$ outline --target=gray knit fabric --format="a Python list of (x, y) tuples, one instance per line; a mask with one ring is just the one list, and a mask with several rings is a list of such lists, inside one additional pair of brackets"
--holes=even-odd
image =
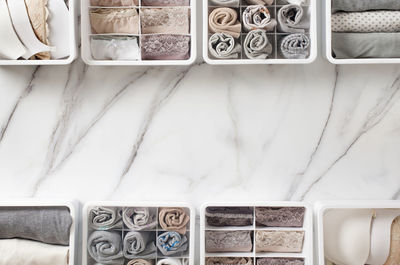
[(137, 232), (133, 231), (126, 234), (124, 238), (123, 245), (123, 251), (125, 258), (131, 259), (140, 257), (141, 258), (155, 258), (156, 254), (155, 237), (155, 233), (149, 232)]
[(291, 4), (283, 6), (279, 9), (277, 18), (278, 22), (278, 29), (280, 32), (295, 33), (305, 33), (306, 29), (310, 28), (310, 22), (309, 17), (301, 6), (296, 4)]
[(294, 33), (296, 34), (291, 34), (283, 38), (280, 45), (281, 52), (284, 57), (288, 59), (306, 59), (309, 55), (309, 51), (310, 41), (307, 35), (300, 33)]
[(265, 31), (257, 29), (258, 30), (253, 30), (248, 33), (244, 41), (244, 47), (245, 55), (250, 59), (265, 59), (271, 55), (273, 49), (272, 45), (269, 40)]
[(116, 232), (104, 231), (95, 231), (88, 237), (87, 249), (90, 256), (97, 262), (103, 264), (122, 265), (124, 262), (122, 248), (122, 243), (121, 234)]
[(343, 11), (357, 11), (378, 10), (400, 10), (400, 1), (398, 0), (332, 0), (332, 12)]

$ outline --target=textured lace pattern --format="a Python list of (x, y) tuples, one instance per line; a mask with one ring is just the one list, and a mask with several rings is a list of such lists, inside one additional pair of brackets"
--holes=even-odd
[(256, 231), (256, 251), (259, 252), (301, 252), (304, 238), (304, 231)]
[(90, 14), (90, 18), (92, 30), (92, 33), (117, 33), (138, 34), (139, 28), (139, 17), (137, 9), (133, 8), (100, 8), (91, 10)]
[(304, 265), (304, 259), (302, 258), (261, 258), (257, 259), (257, 265)]
[(141, 19), (142, 34), (160, 33), (181, 34), (189, 34), (189, 9), (186, 7), (172, 7), (170, 8), (143, 8), (140, 13)]
[(142, 5), (147, 6), (189, 6), (189, 0), (142, 0)]
[(305, 211), (305, 207), (257, 207), (255, 211), (256, 217), (256, 224), (271, 227), (302, 227), (304, 219)]
[[(253, 209), (249, 207), (208, 207), (206, 210), (206, 217), (208, 225), (217, 226), (244, 226), (253, 224)], [(225, 37), (221, 34), (221, 38)], [(230, 46), (228, 47), (234, 48), (234, 46)]]
[(101, 6), (110, 7), (129, 6), (138, 6), (139, 4), (139, 0), (91, 0), (91, 6)]
[(249, 257), (207, 257), (206, 260), (206, 265), (253, 265), (253, 259)]
[(144, 35), (141, 42), (142, 54), (142, 59), (148, 59), (152, 60), (159, 59), (159, 60), (168, 59), (183, 60), (189, 58), (190, 38), (189, 36), (177, 35)]
[(252, 250), (252, 242), (250, 233), (253, 231), (206, 231), (205, 237), (206, 251), (209, 252), (248, 252)]

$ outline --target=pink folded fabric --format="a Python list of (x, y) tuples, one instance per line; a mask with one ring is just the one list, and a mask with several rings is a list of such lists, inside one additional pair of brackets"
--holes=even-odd
[(142, 0), (142, 5), (145, 6), (189, 6), (190, 2), (189, 0)]
[(187, 60), (190, 56), (190, 36), (180, 35), (161, 34), (159, 35), (142, 35), (141, 39), (141, 43), (142, 59), (145, 60)]
[(91, 0), (90, 2), (91, 6), (98, 6), (111, 7), (130, 6), (139, 6), (139, 0)]
[(141, 30), (142, 34), (155, 34), (159, 33), (168, 34), (189, 34), (189, 7), (172, 7), (170, 8), (142, 8), (140, 13), (141, 23)]

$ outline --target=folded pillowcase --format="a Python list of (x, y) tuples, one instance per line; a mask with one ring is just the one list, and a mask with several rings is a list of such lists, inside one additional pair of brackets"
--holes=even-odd
[(89, 217), (89, 223), (92, 228), (99, 230), (108, 230), (114, 228), (122, 228), (122, 216), (121, 210), (115, 207), (107, 207), (97, 206), (91, 209), (90, 208)]
[(248, 4), (253, 5), (266, 5), (268, 6), (273, 4), (274, 2), (274, 0), (245, 0)]
[(140, 59), (140, 51), (138, 43), (138, 38), (133, 36), (91, 36), (91, 49), (92, 57), (96, 60), (132, 60), (134, 61)]
[(182, 35), (166, 35), (161, 34), (159, 35), (142, 35), (141, 39), (141, 43), (142, 59), (145, 60), (187, 60), (190, 56), (190, 37)]
[(209, 28), (211, 32), (216, 33), (225, 33), (230, 35), (236, 38), (240, 37), (241, 28), (241, 24), (238, 20), (238, 16), (236, 10), (229, 8), (223, 7), (221, 8), (217, 8), (213, 10), (209, 15)]
[(190, 0), (142, 0), (142, 6), (189, 6), (190, 2)]
[(244, 43), (244, 51), (246, 55), (249, 59), (265, 59), (271, 55), (273, 50), (272, 45), (269, 40), (265, 31), (263, 30), (257, 29), (259, 30), (253, 30), (248, 33), (245, 38)]
[(217, 252), (251, 252), (253, 247), (251, 235), (254, 231), (206, 231), (205, 236), (205, 244), (206, 252), (212, 253)]
[(120, 265), (124, 264), (121, 234), (116, 232), (102, 231), (95, 231), (88, 237), (87, 249), (90, 256), (97, 262), (103, 264)]
[(258, 258), (257, 261), (257, 265), (304, 265), (305, 263), (303, 258)]
[(305, 33), (305, 30), (309, 28), (310, 24), (309, 18), (307, 14), (304, 14), (304, 10), (300, 5), (294, 4), (290, 4), (284, 6), (279, 9), (278, 14), (278, 30), (282, 32), (293, 33)]
[(331, 30), (334, 32), (357, 32), (361, 33), (380, 32), (400, 32), (400, 11), (369, 11), (367, 12), (340, 12), (336, 13), (331, 16)]
[(167, 256), (174, 255), (179, 253), (181, 254), (187, 251), (188, 247), (188, 240), (186, 236), (187, 235), (182, 235), (177, 232), (171, 231), (173, 232), (166, 232), (162, 234), (157, 237), (157, 246), (163, 255)]
[(125, 236), (123, 242), (123, 247), (124, 257), (130, 259), (137, 257), (146, 258), (151, 258), (156, 256), (156, 247), (154, 243), (155, 239), (154, 233), (150, 232), (128, 232)]
[(208, 224), (212, 226), (244, 226), (253, 224), (253, 208), (249, 207), (207, 207), (205, 215)]
[[(209, 41), (208, 46), (209, 44), (209, 50), (212, 56), (218, 59), (238, 59), (241, 51), (241, 47), (240, 44), (238, 44), (232, 36), (224, 33), (215, 33), (210, 37)], [(217, 224), (214, 224), (218, 222), (218, 218), (214, 218), (217, 220), (211, 225), (215, 225)], [(212, 221), (209, 222), (210, 225)], [(207, 220), (209, 220), (208, 218), (207, 216)]]
[(122, 214), (124, 223), (129, 229), (138, 231), (146, 229), (152, 229), (156, 227), (157, 223), (157, 218), (156, 209), (154, 208), (150, 209), (145, 207), (138, 207), (134, 208), (130, 207), (124, 209)]
[(220, 6), (229, 7), (239, 7), (239, 0), (210, 0), (210, 5)]
[(343, 11), (354, 12), (358, 11), (377, 10), (400, 10), (400, 1), (396, 0), (356, 0), (358, 1), (352, 0), (333, 0), (332, 3), (332, 12), (334, 13), (338, 11)]
[(158, 260), (157, 265), (187, 265), (189, 264), (188, 259), (184, 258), (181, 259), (177, 258), (164, 258), (166, 259), (162, 259)]
[(288, 59), (306, 59), (309, 55), (309, 51), (310, 41), (307, 35), (300, 33), (294, 33), (296, 34), (291, 34), (285, 37), (281, 40), (280, 48), (283, 56)]
[(172, 7), (170, 8), (142, 8), (140, 14), (141, 22), (141, 33), (144, 34), (160, 33), (167, 34), (189, 34), (189, 7)]
[(139, 259), (132, 259), (134, 260), (130, 260), (127, 264), (128, 265), (154, 265), (154, 261), (153, 260)]
[(249, 257), (206, 257), (206, 264), (204, 265), (253, 265), (253, 259)]
[(173, 208), (161, 208), (159, 212), (159, 223), (161, 227), (167, 231), (175, 231), (181, 234), (185, 234), (186, 232), (187, 226), (190, 220), (190, 217), (183, 208), (175, 208), (171, 207)]
[(139, 0), (90, 0), (91, 7), (92, 6), (113, 7), (130, 6), (139, 6)]
[(304, 237), (304, 231), (274, 231), (260, 230), (256, 231), (255, 238), (256, 252), (283, 252), (298, 253), (302, 252)]
[(97, 9), (90, 9), (90, 20), (92, 31), (92, 33), (96, 34), (111, 33), (134, 34), (138, 34), (139, 30), (139, 16), (138, 12), (136, 8), (101, 8)]
[(302, 227), (304, 222), (305, 208), (303, 207), (256, 207), (255, 211), (256, 219), (256, 224), (258, 225), (270, 227)]
[(8, 207), (6, 208), (0, 208), (0, 238), (3, 239), (19, 238), (24, 239), (28, 239), (50, 244), (65, 245), (65, 246), (69, 245), (70, 235), (70, 230), (72, 223), (72, 218), (68, 209), (64, 207)]
[(30, 240), (16, 239), (5, 239), (0, 241), (0, 265), (67, 265), (69, 258), (69, 247), (65, 246), (54, 245), (43, 243), (38, 242)]
[(246, 30), (249, 31), (256, 29), (263, 29), (267, 31), (270, 31), (275, 30), (274, 29), (277, 24), (276, 20), (272, 18), (269, 11), (266, 7), (259, 5), (251, 5), (246, 8), (243, 13), (243, 25)]

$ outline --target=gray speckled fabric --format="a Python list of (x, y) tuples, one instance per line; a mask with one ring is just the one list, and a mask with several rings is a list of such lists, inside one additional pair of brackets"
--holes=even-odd
[(304, 9), (299, 5), (295, 4), (291, 4), (283, 6), (279, 9), (277, 18), (278, 22), (278, 30), (282, 32), (293, 33), (305, 33), (305, 30), (309, 28), (310, 24), (309, 16), (304, 13)]
[(244, 49), (246, 56), (250, 59), (266, 59), (272, 52), (272, 45), (269, 41), (266, 32), (263, 30), (252, 30), (247, 34), (245, 39), (244, 42)]
[(65, 245), (69, 245), (70, 231), (72, 223), (72, 218), (69, 211), (66, 207), (6, 207), (4, 208), (0, 208), (0, 238), (3, 239), (19, 238), (24, 239), (28, 239), (50, 244)]
[(291, 34), (285, 37), (281, 40), (280, 48), (283, 56), (288, 59), (306, 59), (309, 55), (309, 51), (310, 41), (307, 35), (300, 33), (294, 33), (296, 34)]
[(333, 13), (339, 11), (357, 11), (378, 10), (400, 10), (400, 1), (398, 0), (332, 0), (332, 11)]
[(209, 46), (209, 50), (212, 56), (218, 59), (235, 59), (239, 58), (241, 49), (241, 46), (235, 40), (231, 35), (224, 33), (215, 33), (210, 37), (208, 45)]
[(97, 262), (103, 264), (122, 265), (124, 262), (122, 248), (122, 241), (121, 234), (116, 232), (104, 231), (95, 231), (88, 237), (87, 249), (90, 256)]

